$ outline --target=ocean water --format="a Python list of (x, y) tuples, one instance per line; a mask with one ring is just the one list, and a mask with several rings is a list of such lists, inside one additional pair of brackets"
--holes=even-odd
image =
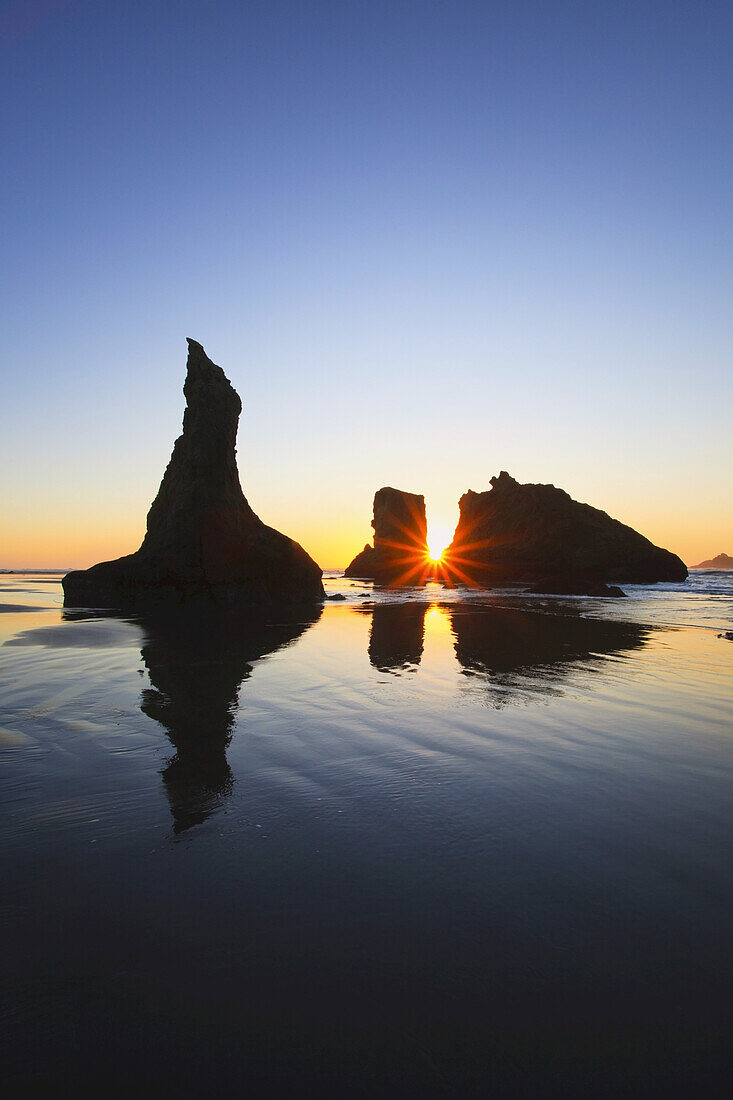
[(292, 622), (246, 622), (228, 615), (122, 618), (88, 609), (63, 610), (59, 575), (0, 575), (0, 859), (2, 875), (2, 1064), (7, 1096), (75, 1091), (87, 1084), (108, 1095), (220, 1093), (260, 1096), (728, 1096), (730, 1087), (733, 810), (733, 643), (717, 636), (733, 627), (733, 575), (697, 572), (684, 584), (629, 588), (628, 600), (537, 597), (429, 588), (386, 593), (333, 572), (326, 589), (346, 596)]

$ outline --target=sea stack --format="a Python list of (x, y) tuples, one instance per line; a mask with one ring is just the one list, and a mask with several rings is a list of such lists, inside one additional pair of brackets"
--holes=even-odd
[(170, 600), (178, 602), (201, 596), (263, 608), (320, 601), (324, 596), (321, 570), (298, 543), (263, 523), (252, 510), (242, 492), (236, 462), (236, 434), (242, 402), (221, 368), (212, 362), (198, 342), (189, 339), (183, 427), (147, 518), (147, 533), (137, 553), (67, 574), (63, 580), (65, 606), (125, 607)]
[(365, 546), (345, 570), (345, 576), (374, 580), (378, 583), (393, 585), (422, 585), (434, 574), (427, 545), (427, 526), (424, 496), (403, 491), (390, 487), (384, 487), (375, 492), (373, 510), (374, 544)]
[(674, 554), (653, 544), (642, 535), (600, 510), (572, 499), (566, 492), (552, 485), (521, 484), (504, 471), (490, 480), (491, 490), (479, 493), (469, 491), (461, 497), (459, 521), (452, 542), (443, 555), (443, 568), (452, 581), (485, 586), (521, 583), (546, 592), (610, 595), (619, 593), (603, 589), (607, 584), (683, 581), (687, 576), (687, 566)]

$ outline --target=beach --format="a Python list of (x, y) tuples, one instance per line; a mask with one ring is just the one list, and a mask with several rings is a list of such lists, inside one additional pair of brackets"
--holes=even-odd
[(730, 1036), (730, 914), (733, 901), (733, 643), (717, 636), (733, 625), (733, 573), (693, 573), (685, 583), (629, 588), (627, 600), (547, 597), (443, 588), (380, 590), (332, 571), (323, 578), (328, 593), (347, 597), (270, 623), (227, 613), (127, 616), (63, 607), (59, 574), (6, 574), (0, 577), (0, 825), (3, 892), (3, 1064), (10, 1091), (93, 1087), (112, 1093), (164, 1088), (190, 1094), (227, 1088), (258, 1095), (503, 1095), (723, 1095)]

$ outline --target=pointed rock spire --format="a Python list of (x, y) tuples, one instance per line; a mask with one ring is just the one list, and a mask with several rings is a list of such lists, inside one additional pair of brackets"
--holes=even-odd
[(174, 444), (172, 455), (147, 518), (147, 533), (137, 553), (66, 575), (63, 582), (66, 603), (113, 607), (169, 598), (208, 595), (225, 600), (236, 599), (257, 606), (322, 600), (321, 570), (298, 543), (263, 523), (250, 507), (242, 491), (236, 461), (236, 434), (242, 402), (221, 368), (211, 361), (200, 344), (189, 338), (183, 431)]

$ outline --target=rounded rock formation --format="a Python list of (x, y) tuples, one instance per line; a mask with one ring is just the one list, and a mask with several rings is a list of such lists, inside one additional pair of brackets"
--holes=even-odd
[(647, 538), (597, 508), (573, 500), (565, 491), (552, 485), (520, 484), (505, 471), (491, 479), (491, 489), (481, 493), (467, 491), (459, 502), (460, 515), (452, 543), (443, 555), (442, 569), (454, 581), (484, 586), (513, 583), (549, 585), (544, 591), (589, 593), (600, 585), (686, 580), (687, 568), (678, 556), (651, 543)]

